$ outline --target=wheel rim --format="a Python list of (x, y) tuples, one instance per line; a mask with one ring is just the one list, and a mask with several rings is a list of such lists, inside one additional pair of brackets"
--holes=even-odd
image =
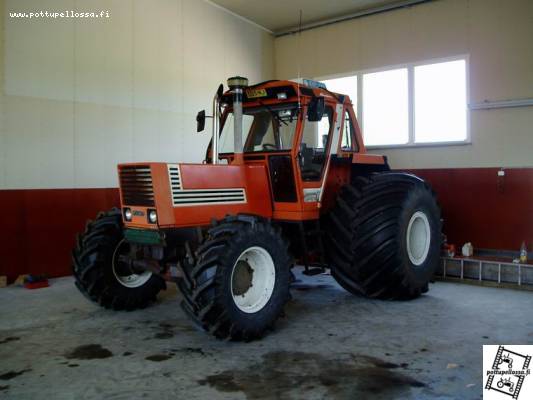
[(249, 248), (242, 252), (233, 266), (231, 278), (231, 291), (234, 302), (239, 309), (246, 313), (255, 313), (259, 311), (267, 304), (271, 297), (275, 286), (275, 267), (271, 256), (265, 249), (256, 246)]
[(144, 271), (139, 274), (135, 273), (127, 264), (119, 260), (119, 255), (127, 253), (129, 244), (123, 238), (113, 252), (112, 265), (112, 270), (115, 277), (120, 284), (129, 288), (136, 288), (142, 286), (152, 277), (152, 271)]
[(410, 261), (415, 265), (421, 265), (426, 260), (429, 250), (431, 235), (429, 221), (425, 213), (420, 211), (417, 211), (412, 215), (407, 228), (407, 250)]

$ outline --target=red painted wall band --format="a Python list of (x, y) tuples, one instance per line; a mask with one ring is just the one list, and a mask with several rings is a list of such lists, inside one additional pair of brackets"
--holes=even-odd
[[(46, 274), (52, 277), (71, 274), (71, 252), (77, 233), (83, 231), (86, 221), (95, 217), (98, 212), (119, 205), (118, 189), (63, 189), (7, 190), (0, 191), (1, 228), (0, 233), (0, 275), (7, 275), (10, 282), (23, 273)], [(470, 240), (476, 248), (518, 250), (522, 241), (527, 240), (529, 250), (533, 244), (533, 168), (506, 168), (504, 177), (498, 177), (498, 168), (463, 168), (457, 169), (421, 169), (411, 171), (429, 181), (437, 194), (444, 220), (444, 230), (450, 242), (460, 246)]]
[(10, 282), (22, 273), (45, 274), (52, 277), (71, 275), (71, 251), (75, 242), (76, 234), (84, 230), (86, 221), (94, 218), (99, 211), (109, 209), (119, 204), (118, 189), (40, 189), (36, 190), (0, 190), (1, 227), (0, 232), (0, 275), (7, 275)]
[(427, 180), (432, 186), (438, 197), (444, 221), (443, 231), (448, 237), (448, 242), (461, 246), (467, 242), (472, 242), (475, 248), (507, 250), (519, 251), (521, 243), (525, 240), (530, 250), (533, 243), (533, 168), (514, 168), (504, 169), (505, 176), (498, 176), (499, 168), (461, 168), (457, 169), (420, 169), (410, 171)]

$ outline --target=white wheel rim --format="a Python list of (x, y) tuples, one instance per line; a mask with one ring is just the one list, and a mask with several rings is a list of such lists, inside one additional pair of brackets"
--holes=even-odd
[[(231, 277), (231, 291), (234, 303), (242, 311), (246, 313), (255, 313), (263, 309), (270, 299), (274, 290), (275, 282), (275, 268), (273, 260), (269, 253), (261, 247), (254, 246), (243, 251), (236, 261), (233, 267)], [(238, 264), (245, 262), (251, 271), (251, 275), (250, 284), (246, 291), (238, 290), (236, 280), (240, 277), (236, 274), (241, 274), (240, 270), (244, 264)]]
[(117, 271), (116, 266), (117, 268), (118, 262), (119, 249), (125, 242), (125, 238), (119, 242), (113, 253), (112, 262), (112, 270), (115, 277), (120, 284), (126, 287), (131, 288), (136, 288), (141, 286), (145, 284), (152, 276), (152, 272), (147, 270), (139, 274), (134, 273), (127, 275), (120, 275)]
[(429, 221), (425, 213), (418, 211), (412, 215), (407, 228), (407, 250), (410, 261), (415, 265), (421, 265), (426, 260), (429, 250), (431, 235)]

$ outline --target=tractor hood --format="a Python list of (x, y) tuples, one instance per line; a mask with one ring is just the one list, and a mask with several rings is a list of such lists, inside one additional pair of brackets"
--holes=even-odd
[(261, 165), (232, 165), (145, 163), (119, 164), (118, 169), (120, 188), (120, 196), (123, 219), (126, 226), (153, 229), (169, 227), (182, 227), (208, 225), (212, 219), (220, 219), (229, 214), (248, 213), (270, 218), (272, 214), (271, 203), (264, 200), (270, 197), (269, 182), (265, 166)]

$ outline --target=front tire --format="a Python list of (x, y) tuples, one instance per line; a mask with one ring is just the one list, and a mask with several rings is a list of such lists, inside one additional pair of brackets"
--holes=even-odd
[(389, 299), (413, 299), (428, 290), (428, 284), (438, 265), (441, 241), (440, 211), (433, 193), (428, 184), (416, 176), (403, 173), (379, 173), (366, 178), (359, 177), (341, 189), (336, 204), (328, 216), (327, 222), (328, 238), (327, 242), (328, 255), (332, 269), (332, 274), (341, 286), (352, 293), (374, 298)]
[(146, 271), (131, 271), (127, 266), (120, 264), (119, 255), (128, 252), (128, 243), (124, 240), (122, 219), (120, 211), (115, 208), (107, 212), (98, 214), (96, 220), (88, 222), (84, 233), (78, 236), (76, 246), (73, 252), (73, 270), (76, 286), (89, 300), (93, 301), (106, 308), (117, 310), (131, 310), (144, 308), (156, 299), (157, 293), (166, 287), (165, 281), (160, 277)]
[(198, 326), (219, 338), (246, 341), (260, 337), (275, 324), (289, 298), (289, 282), (291, 260), (284, 242), (279, 231), (266, 221), (252, 216), (239, 215), (235, 217), (227, 217), (215, 226), (208, 230), (205, 241), (200, 245), (195, 254), (182, 262), (185, 277), (178, 284), (184, 296), (182, 307)]

